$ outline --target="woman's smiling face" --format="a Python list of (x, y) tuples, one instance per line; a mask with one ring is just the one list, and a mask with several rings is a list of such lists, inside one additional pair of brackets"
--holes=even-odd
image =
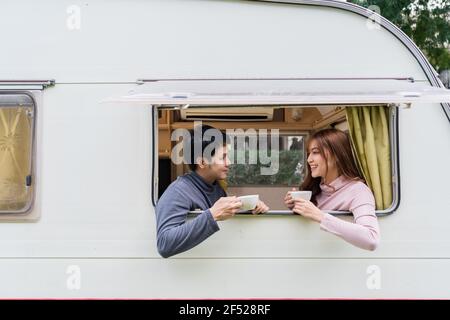
[(325, 178), (328, 172), (334, 169), (335, 165), (326, 149), (324, 151), (327, 155), (328, 161), (322, 154), (316, 141), (312, 140), (308, 147), (308, 156), (307, 161), (311, 171), (311, 176), (314, 178), (321, 177)]

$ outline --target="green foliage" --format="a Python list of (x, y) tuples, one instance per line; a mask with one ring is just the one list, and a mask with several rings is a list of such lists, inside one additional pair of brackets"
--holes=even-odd
[(413, 40), (424, 53), (430, 62), (438, 72), (445, 70), (450, 69), (450, 54), (449, 50), (450, 36), (450, 0), (350, 0), (348, 1), (368, 8), (371, 6), (378, 6), (380, 10), (380, 14), (395, 24)]
[(303, 179), (303, 167), (304, 157), (303, 150), (291, 150), (273, 151), (269, 156), (273, 159), (278, 159), (273, 152), (278, 152), (278, 158), (279, 164), (277, 173), (272, 175), (261, 175), (261, 167), (270, 167), (270, 164), (261, 164), (259, 161), (255, 164), (249, 164), (249, 160), (251, 155), (255, 156), (255, 150), (245, 150), (245, 154), (237, 152), (237, 159), (246, 159), (245, 164), (240, 164), (242, 161), (235, 161), (239, 163), (231, 165), (228, 175), (227, 180), (229, 186), (259, 185), (286, 186), (298, 186)]

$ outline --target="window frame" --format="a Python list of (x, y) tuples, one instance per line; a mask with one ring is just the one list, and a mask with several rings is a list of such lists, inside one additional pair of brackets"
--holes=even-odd
[[(399, 156), (399, 112), (400, 104), (385, 104), (383, 105), (389, 108), (389, 131), (391, 155), (391, 163), (392, 185), (393, 200), (391, 206), (384, 210), (375, 210), (375, 214), (379, 217), (387, 216), (393, 214), (399, 207), (401, 198)], [(167, 106), (149, 105), (152, 113), (153, 130), (152, 139), (153, 152), (152, 171), (152, 181), (153, 189), (151, 193), (152, 195), (152, 202), (155, 208), (158, 197), (158, 159), (158, 112), (159, 108), (176, 110), (180, 108), (180, 106), (173, 106), (169, 109)], [(281, 215), (286, 216), (292, 216), (297, 215), (289, 210), (269, 210), (269, 211), (257, 217)], [(335, 211), (325, 210), (323, 211), (335, 216), (350, 216), (353, 214), (349, 211)], [(248, 212), (249, 213), (239, 213), (238, 216), (245, 216), (252, 213)], [(199, 212), (190, 211), (189, 215), (197, 215)], [(313, 107), (317, 105), (312, 104), (304, 107)], [(358, 105), (352, 105), (352, 107), (358, 107)], [(261, 106), (270, 108), (272, 106)]]
[[(13, 219), (17, 217), (28, 216), (32, 213), (35, 205), (36, 195), (36, 144), (37, 146), (36, 133), (38, 108), (38, 104), (35, 95), (32, 91), (28, 90), (0, 90), (0, 95), (26, 95), (31, 99), (32, 103), (32, 110), (31, 135), (30, 166), (30, 170), (29, 175), (31, 176), (31, 180), (30, 187), (32, 188), (30, 196), (30, 199), (27, 204), (23, 209), (11, 211), (12, 210), (0, 210), (0, 218)], [(1, 104), (0, 108), (2, 108)]]

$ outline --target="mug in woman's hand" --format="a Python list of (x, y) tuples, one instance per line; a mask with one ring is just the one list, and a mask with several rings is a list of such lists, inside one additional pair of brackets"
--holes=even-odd
[(292, 199), (296, 200), (299, 199), (310, 200), (312, 195), (312, 191), (290, 191), (289, 194), (291, 195)]

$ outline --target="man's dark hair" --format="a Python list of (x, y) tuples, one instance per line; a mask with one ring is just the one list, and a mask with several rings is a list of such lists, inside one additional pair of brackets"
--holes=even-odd
[[(204, 156), (204, 152), (207, 147), (212, 148), (211, 156), (214, 156), (216, 149), (217, 148), (226, 144), (227, 142), (227, 138), (226, 134), (220, 131), (220, 130), (208, 125), (198, 125), (194, 127), (194, 129), (189, 131), (190, 133), (190, 140), (191, 158), (189, 162), (189, 167), (192, 171), (196, 170), (198, 166), (196, 162), (197, 158), (203, 156), (207, 157), (210, 155), (206, 154)], [(196, 155), (195, 145), (198, 144), (198, 149)], [(201, 151), (201, 155), (197, 153)]]

